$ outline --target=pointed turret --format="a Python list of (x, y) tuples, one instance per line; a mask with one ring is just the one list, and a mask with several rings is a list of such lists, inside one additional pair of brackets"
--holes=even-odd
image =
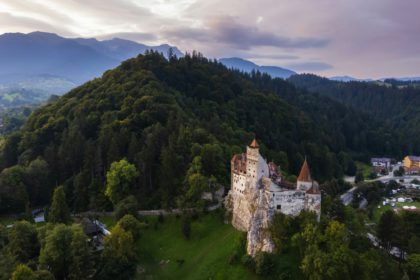
[(254, 138), (250, 145), (249, 146), (249, 147), (254, 148), (259, 148), (259, 146), (255, 138)]
[(303, 164), (299, 175), (297, 179), (297, 181), (306, 182), (312, 182), (312, 178), (311, 177), (309, 167), (306, 158)]

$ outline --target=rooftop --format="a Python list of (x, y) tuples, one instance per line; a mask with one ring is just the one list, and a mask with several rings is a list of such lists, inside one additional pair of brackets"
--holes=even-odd
[(312, 180), (311, 175), (310, 177), (310, 172), (308, 164), (306, 158), (303, 164), (299, 175), (297, 180), (300, 181), (307, 182), (311, 182)]
[(248, 145), (252, 148), (259, 148), (259, 146), (255, 138), (254, 138), (250, 145)]

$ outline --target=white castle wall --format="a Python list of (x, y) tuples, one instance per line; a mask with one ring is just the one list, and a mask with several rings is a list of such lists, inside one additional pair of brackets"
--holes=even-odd
[[(283, 213), (287, 215), (297, 216), (304, 208), (305, 197), (305, 193), (300, 191), (292, 190), (286, 190), (288, 191), (283, 191), (274, 193), (274, 209), (278, 210)], [(278, 209), (279, 207), (280, 205), (280, 209)]]

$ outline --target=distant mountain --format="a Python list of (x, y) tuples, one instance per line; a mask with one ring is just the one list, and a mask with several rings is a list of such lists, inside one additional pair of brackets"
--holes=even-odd
[(332, 76), (334, 77), (330, 77), (329, 79), (335, 81), (348, 82), (353, 81), (357, 81), (359, 80), (353, 77), (347, 76)]
[(293, 75), (298, 74), (291, 70), (275, 66), (260, 66), (250, 61), (241, 58), (235, 57), (230, 58), (222, 58), (218, 61), (230, 69), (236, 69), (245, 72), (249, 73), (253, 71), (253, 70), (268, 74), (274, 78), (281, 78), (286, 79)]
[[(28, 34), (16, 33), (7, 33), (0, 36), (0, 80), (7, 80), (7, 76), (12, 76), (31, 77), (45, 74), (63, 78), (78, 84), (82, 83), (95, 77), (99, 76), (106, 70), (116, 67), (119, 63), (128, 58), (133, 57), (150, 49), (158, 51), (166, 54), (171, 46), (167, 45), (153, 46), (149, 46), (126, 40), (116, 38), (111, 40), (99, 41), (95, 39), (69, 38), (64, 38), (52, 33), (38, 32), (33, 32)], [(178, 56), (182, 56), (182, 54), (177, 48), (173, 47), (174, 54)]]
[[(101, 76), (104, 71), (115, 67), (125, 60), (143, 53), (147, 50), (154, 50), (166, 55), (171, 47), (174, 54), (179, 57), (184, 55), (176, 48), (166, 44), (155, 46), (149, 46), (131, 41), (117, 38), (100, 41), (93, 39), (75, 38), (77, 39), (64, 38), (52, 33), (38, 32), (33, 32), (28, 34), (16, 33), (7, 33), (0, 36), (0, 106), (6, 107), (24, 103), (32, 104), (37, 102), (48, 94), (62, 94), (79, 85), (93, 78)], [(17, 102), (10, 96), (17, 96), (16, 92), (20, 94)], [(25, 98), (20, 98), (23, 92)], [(31, 103), (31, 93), (34, 97)], [(4, 99), (10, 101), (5, 103)]]
[(381, 81), (392, 80), (402, 81), (405, 82), (416, 81), (420, 81), (420, 77), (401, 77), (397, 78), (385, 78), (381, 79)]
[(334, 76), (329, 78), (330, 80), (344, 82), (351, 82), (355, 81), (360, 82), (371, 82), (375, 80), (371, 79), (360, 79), (345, 75), (346, 76)]

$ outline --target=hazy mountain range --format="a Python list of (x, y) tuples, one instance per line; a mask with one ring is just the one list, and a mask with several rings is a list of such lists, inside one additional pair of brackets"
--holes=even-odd
[(241, 58), (235, 57), (230, 58), (222, 58), (218, 60), (228, 68), (232, 69), (236, 69), (245, 72), (259, 71), (259, 72), (268, 74), (273, 77), (286, 79), (293, 75), (298, 74), (291, 70), (275, 66), (260, 66), (250, 61)]
[(36, 103), (46, 100), (52, 94), (62, 95), (76, 86), (96, 77), (100, 77), (104, 71), (115, 68), (123, 61), (143, 53), (147, 50), (152, 50), (167, 54), (170, 47), (176, 56), (184, 56), (177, 48), (165, 44), (157, 46), (150, 46), (118, 38), (100, 41), (96, 39), (74, 38), (64, 38), (52, 33), (38, 32), (33, 32), (28, 34), (16, 33), (7, 33), (0, 36), (0, 107), (4, 108)]
[[(149, 46), (126, 40), (116, 38), (109, 40), (99, 41), (95, 39), (88, 39), (78, 38), (74, 39), (61, 37), (55, 34), (40, 32), (34, 32), (29, 34), (15, 33), (7, 33), (0, 36), (0, 82), (7, 83), (14, 83), (19, 82), (26, 78), (32, 78), (41, 75), (48, 75), (66, 79), (76, 84), (80, 84), (95, 77), (99, 76), (106, 70), (114, 68), (122, 61), (144, 52), (148, 49), (155, 50), (166, 54), (171, 46), (167, 45)], [(182, 57), (182, 54), (177, 48), (173, 47), (174, 54)]]
[(360, 79), (345, 75), (346, 76), (334, 76), (329, 78), (330, 80), (344, 82), (351, 82), (356, 81), (361, 82), (384, 81), (392, 79), (399, 81), (405, 82), (414, 81), (420, 81), (420, 77), (396, 77), (398, 78), (392, 77), (377, 79), (378, 80), (368, 78), (366, 79)]
[[(64, 38), (52, 33), (40, 32), (33, 32), (28, 34), (18, 33), (7, 33), (0, 36), (0, 107), (4, 108), (37, 103), (41, 102), (53, 94), (61, 95), (73, 88), (89, 80), (102, 75), (106, 70), (114, 68), (125, 60), (144, 53), (148, 50), (153, 50), (167, 55), (170, 48), (175, 56), (182, 57), (183, 53), (176, 47), (165, 44), (154, 46), (150, 46), (132, 41), (118, 38), (107, 40), (99, 40), (92, 38)], [(276, 77), (286, 79), (298, 73), (291, 70), (275, 66), (261, 66), (247, 60), (236, 57), (218, 59), (220, 63), (231, 69), (235, 69), (246, 72), (258, 71)], [(347, 82), (352, 81), (374, 81), (370, 79), (358, 79), (347, 76), (330, 77), (331, 80)], [(420, 80), (420, 76), (415, 78), (405, 78), (397, 79), (402, 81), (413, 80)]]

